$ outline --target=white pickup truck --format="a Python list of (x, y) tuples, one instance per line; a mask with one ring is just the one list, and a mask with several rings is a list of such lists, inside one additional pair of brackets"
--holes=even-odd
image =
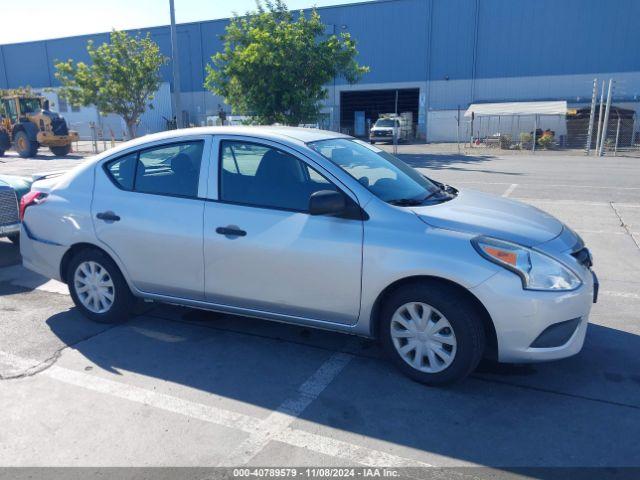
[(397, 130), (398, 142), (408, 141), (411, 133), (411, 126), (405, 119), (399, 116), (386, 116), (378, 119), (370, 130), (369, 137), (370, 143), (381, 142), (386, 142), (393, 143), (394, 128)]

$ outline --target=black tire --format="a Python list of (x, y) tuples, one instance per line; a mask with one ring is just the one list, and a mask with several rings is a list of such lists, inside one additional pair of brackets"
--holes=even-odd
[[(89, 319), (99, 323), (104, 323), (113, 324), (126, 322), (129, 318), (131, 312), (135, 304), (135, 299), (118, 267), (108, 255), (97, 249), (84, 249), (79, 252), (70, 260), (66, 274), (66, 278), (70, 293), (73, 300), (78, 309)], [(77, 269), (83, 262), (95, 262), (105, 269), (111, 278), (113, 285), (113, 302), (107, 311), (100, 313), (94, 312), (88, 309), (80, 300), (74, 278)]]
[(35, 156), (37, 153), (39, 145), (37, 141), (31, 141), (25, 131), (20, 131), (16, 133), (14, 140), (16, 150), (20, 157), (27, 158)]
[(18, 234), (11, 234), (13, 235), (9, 235), (8, 238), (14, 245), (19, 246), (20, 239), (20, 235)]
[(59, 146), (51, 146), (50, 149), (53, 154), (57, 156), (65, 156), (69, 154), (71, 150), (71, 144), (67, 144), (69, 145)]
[(9, 136), (7, 132), (1, 129), (0, 134), (0, 157), (4, 156), (4, 153), (9, 149), (11, 145)]
[[(462, 295), (458, 290), (438, 282), (426, 282), (407, 285), (397, 290), (387, 299), (381, 309), (380, 316), (380, 340), (384, 350), (398, 368), (406, 375), (419, 382), (430, 385), (446, 385), (462, 380), (475, 370), (483, 355), (485, 344), (484, 330), (480, 314), (474, 304)], [(456, 351), (452, 363), (442, 371), (434, 373), (423, 372), (409, 365), (395, 348), (391, 333), (391, 318), (401, 306), (411, 302), (421, 302), (429, 305), (443, 314), (452, 327), (456, 342)]]

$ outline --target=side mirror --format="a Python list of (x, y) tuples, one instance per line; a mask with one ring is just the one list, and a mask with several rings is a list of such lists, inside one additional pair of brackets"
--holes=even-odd
[(339, 192), (331, 190), (322, 190), (313, 193), (310, 198), (309, 203), (309, 213), (312, 215), (335, 215), (343, 213), (346, 210), (347, 204), (346, 200), (343, 194)]

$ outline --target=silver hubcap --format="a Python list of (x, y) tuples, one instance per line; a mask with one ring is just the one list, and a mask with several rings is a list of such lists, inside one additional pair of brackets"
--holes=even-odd
[(104, 313), (108, 311), (113, 304), (115, 297), (115, 291), (112, 279), (106, 269), (96, 262), (90, 261), (79, 264), (74, 275), (74, 287), (77, 295), (83, 306), (93, 313)]
[(399, 307), (394, 314), (391, 321), (391, 335), (394, 346), (403, 360), (412, 367), (417, 370), (428, 373), (436, 373), (444, 370), (452, 364), (456, 354), (457, 343), (453, 328), (444, 315), (430, 305), (420, 302), (410, 302)]

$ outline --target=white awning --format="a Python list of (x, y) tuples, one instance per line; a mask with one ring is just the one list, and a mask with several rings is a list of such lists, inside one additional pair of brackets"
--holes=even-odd
[(567, 101), (543, 101), (539, 102), (516, 102), (471, 104), (463, 116), (470, 117), (473, 111), (476, 117), (481, 116), (497, 116), (532, 115), (566, 115), (567, 111)]

